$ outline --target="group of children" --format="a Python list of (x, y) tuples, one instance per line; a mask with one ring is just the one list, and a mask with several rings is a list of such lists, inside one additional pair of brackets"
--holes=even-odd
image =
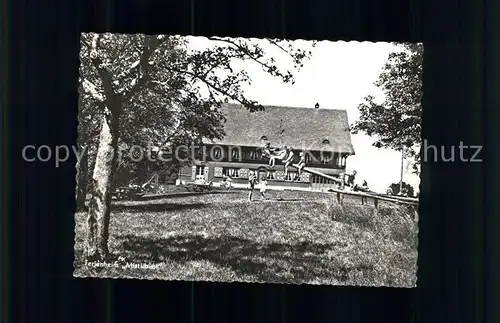
[[(284, 163), (285, 173), (285, 178), (288, 174), (288, 170), (289, 166), (293, 163), (294, 159), (294, 153), (290, 146), (285, 146), (282, 148), (271, 148), (270, 143), (266, 142), (262, 149), (264, 154), (269, 157), (269, 164), (270, 168), (274, 168), (276, 160), (280, 160)], [(298, 172), (296, 178), (300, 178), (302, 170), (305, 166), (305, 153), (301, 152), (299, 155), (299, 159), (297, 165)]]
[[(288, 174), (288, 170), (289, 166), (293, 164), (295, 155), (290, 146), (285, 146), (282, 148), (272, 148), (268, 141), (262, 148), (263, 154), (269, 158), (269, 165), (270, 169), (275, 167), (276, 160), (280, 160), (284, 163), (285, 173), (284, 172), (285, 178)], [(248, 181), (249, 183), (249, 201), (252, 201), (253, 192), (257, 183), (259, 183), (258, 172), (251, 170), (249, 173)], [(292, 179), (293, 182), (300, 177), (305, 166), (305, 153), (301, 151), (297, 164), (293, 165), (298, 169), (297, 176)], [(260, 182), (260, 194), (263, 199), (267, 199), (264, 193), (266, 192), (268, 184), (267, 175), (264, 175)]]
[[(284, 163), (285, 173), (285, 178), (288, 174), (288, 168), (293, 164), (295, 155), (290, 146), (286, 146), (279, 148), (272, 148), (269, 142), (266, 142), (262, 147), (263, 154), (269, 158), (269, 167), (274, 168), (277, 159)], [(355, 184), (355, 179), (357, 172), (353, 170), (352, 174), (344, 174), (344, 183), (353, 190), (368, 191), (368, 185), (366, 181), (364, 181), (362, 186)], [(248, 199), (251, 201), (256, 184), (259, 183), (258, 173), (257, 171), (249, 170), (248, 183), (249, 192)], [(300, 151), (298, 162), (294, 167), (298, 169), (297, 176), (292, 179), (294, 181), (300, 177), (306, 164), (305, 153)], [(264, 193), (266, 192), (268, 184), (267, 175), (264, 175), (260, 182), (260, 194), (263, 199), (267, 199)], [(223, 182), (223, 186), (229, 189), (232, 181), (230, 177), (225, 176)]]
[[(259, 183), (258, 178), (258, 173), (259, 172), (250, 170), (249, 173), (248, 179), (249, 187), (248, 185), (249, 191), (249, 201), (253, 200), (252, 199), (253, 192), (255, 188), (255, 185)], [(261, 195), (263, 199), (267, 199), (265, 195), (263, 194), (266, 192), (268, 184), (267, 177), (263, 176), (261, 181), (260, 184), (260, 195)], [(223, 182), (222, 180), (221, 186), (229, 190), (232, 186), (232, 178), (229, 176), (224, 175), (223, 178)]]
[[(295, 154), (289, 146), (285, 146), (281, 148), (271, 148), (269, 141), (262, 146), (262, 153), (269, 158), (269, 167), (274, 168), (277, 159), (284, 163), (285, 173), (285, 178), (288, 174), (288, 169), (291, 164), (298, 170), (297, 175), (292, 181), (294, 181), (300, 177), (306, 164), (305, 154), (304, 152), (300, 152), (297, 164), (293, 165)], [(267, 175), (262, 176), (261, 180), (259, 181), (258, 171), (249, 170), (248, 183), (249, 193), (248, 197), (249, 201), (252, 201), (253, 192), (255, 189), (256, 184), (260, 183), (259, 191), (262, 198), (267, 199), (264, 193), (265, 193), (268, 187)], [(344, 174), (343, 179), (344, 185), (355, 191), (361, 191), (368, 192), (369, 190), (366, 180), (360, 185), (355, 183), (357, 172), (355, 169), (351, 174)], [(224, 176), (221, 186), (230, 189), (232, 186), (232, 178), (229, 176)], [(399, 194), (404, 195), (405, 191)], [(388, 195), (393, 193), (388, 191)]]

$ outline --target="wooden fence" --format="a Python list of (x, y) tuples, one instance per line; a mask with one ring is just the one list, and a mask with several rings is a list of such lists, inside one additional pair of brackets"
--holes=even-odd
[[(378, 208), (379, 201), (385, 201), (402, 204), (411, 205), (418, 207), (419, 203), (419, 200), (415, 198), (402, 197), (394, 196), (372, 193), (348, 191), (331, 188), (328, 192), (333, 192), (337, 194), (337, 201), (342, 204), (342, 194), (346, 195), (362, 197), (361, 198), (362, 205), (366, 203), (368, 198), (370, 198), (374, 200), (375, 207)], [(331, 180), (340, 184), (343, 184), (343, 181), (333, 176), (327, 175), (313, 169), (304, 166), (303, 171), (320, 176)], [(292, 164), (293, 167), (298, 168), (298, 164)]]
[(410, 205), (416, 206), (418, 209), (419, 200), (415, 198), (392, 196), (388, 197), (384, 195), (373, 193), (358, 192), (341, 190), (332, 188), (328, 190), (336, 195), (338, 203), (342, 204), (343, 200), (343, 195), (355, 196), (360, 197), (363, 205), (366, 204), (368, 199), (374, 199), (374, 205), (377, 209), (379, 205), (379, 201), (385, 201), (399, 204)]

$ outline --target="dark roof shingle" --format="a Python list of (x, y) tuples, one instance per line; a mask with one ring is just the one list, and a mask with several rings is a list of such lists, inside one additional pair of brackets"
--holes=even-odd
[[(285, 129), (281, 136), (283, 145), (288, 145), (297, 150), (303, 149), (310, 150), (326, 150), (345, 153), (354, 154), (354, 150), (351, 140), (347, 112), (343, 110), (286, 107), (276, 106), (264, 106), (265, 111), (249, 112), (243, 105), (233, 104), (225, 104), (221, 110), (227, 119), (224, 125), (225, 137), (221, 140), (213, 143), (224, 145), (259, 147), (261, 143), (261, 137), (266, 136), (273, 146), (278, 146), (280, 142), (280, 131)], [(325, 140), (329, 140), (329, 144), (324, 144)], [(204, 143), (211, 143), (209, 140)]]

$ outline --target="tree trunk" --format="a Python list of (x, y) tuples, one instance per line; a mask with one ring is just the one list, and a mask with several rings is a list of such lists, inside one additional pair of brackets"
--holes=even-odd
[(118, 116), (113, 116), (110, 109), (106, 107), (106, 112), (103, 117), (96, 159), (93, 172), (92, 183), (93, 192), (89, 207), (87, 219), (88, 228), (87, 245), (86, 255), (88, 260), (103, 260), (109, 257), (108, 246), (110, 215), (112, 180), (116, 167), (116, 155), (118, 143)]
[(77, 210), (83, 210), (85, 206), (87, 192), (89, 175), (88, 158), (88, 147), (89, 146), (85, 145), (79, 155), (76, 166), (77, 170), (76, 189), (76, 206)]

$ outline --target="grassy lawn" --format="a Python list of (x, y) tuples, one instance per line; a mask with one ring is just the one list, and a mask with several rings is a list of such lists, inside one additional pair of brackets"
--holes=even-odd
[[(110, 247), (112, 267), (97, 268), (86, 265), (83, 260), (83, 241), (85, 233), (85, 213), (76, 213), (75, 276), (123, 277), (174, 280), (195, 280), (324, 284), (377, 286), (412, 287), (416, 284), (417, 238), (418, 230), (416, 223), (410, 219), (408, 209), (390, 204), (382, 204), (376, 214), (373, 207), (360, 205), (358, 201), (346, 200), (344, 206), (337, 205), (333, 197), (325, 194), (308, 192), (267, 191), (270, 200), (261, 200), (258, 191), (254, 193), (255, 202), (247, 202), (247, 192), (243, 191), (217, 192), (202, 194), (185, 192), (180, 195), (141, 201), (115, 202), (113, 208), (110, 227)], [(124, 265), (131, 264), (149, 264), (154, 267), (131, 268)]]

